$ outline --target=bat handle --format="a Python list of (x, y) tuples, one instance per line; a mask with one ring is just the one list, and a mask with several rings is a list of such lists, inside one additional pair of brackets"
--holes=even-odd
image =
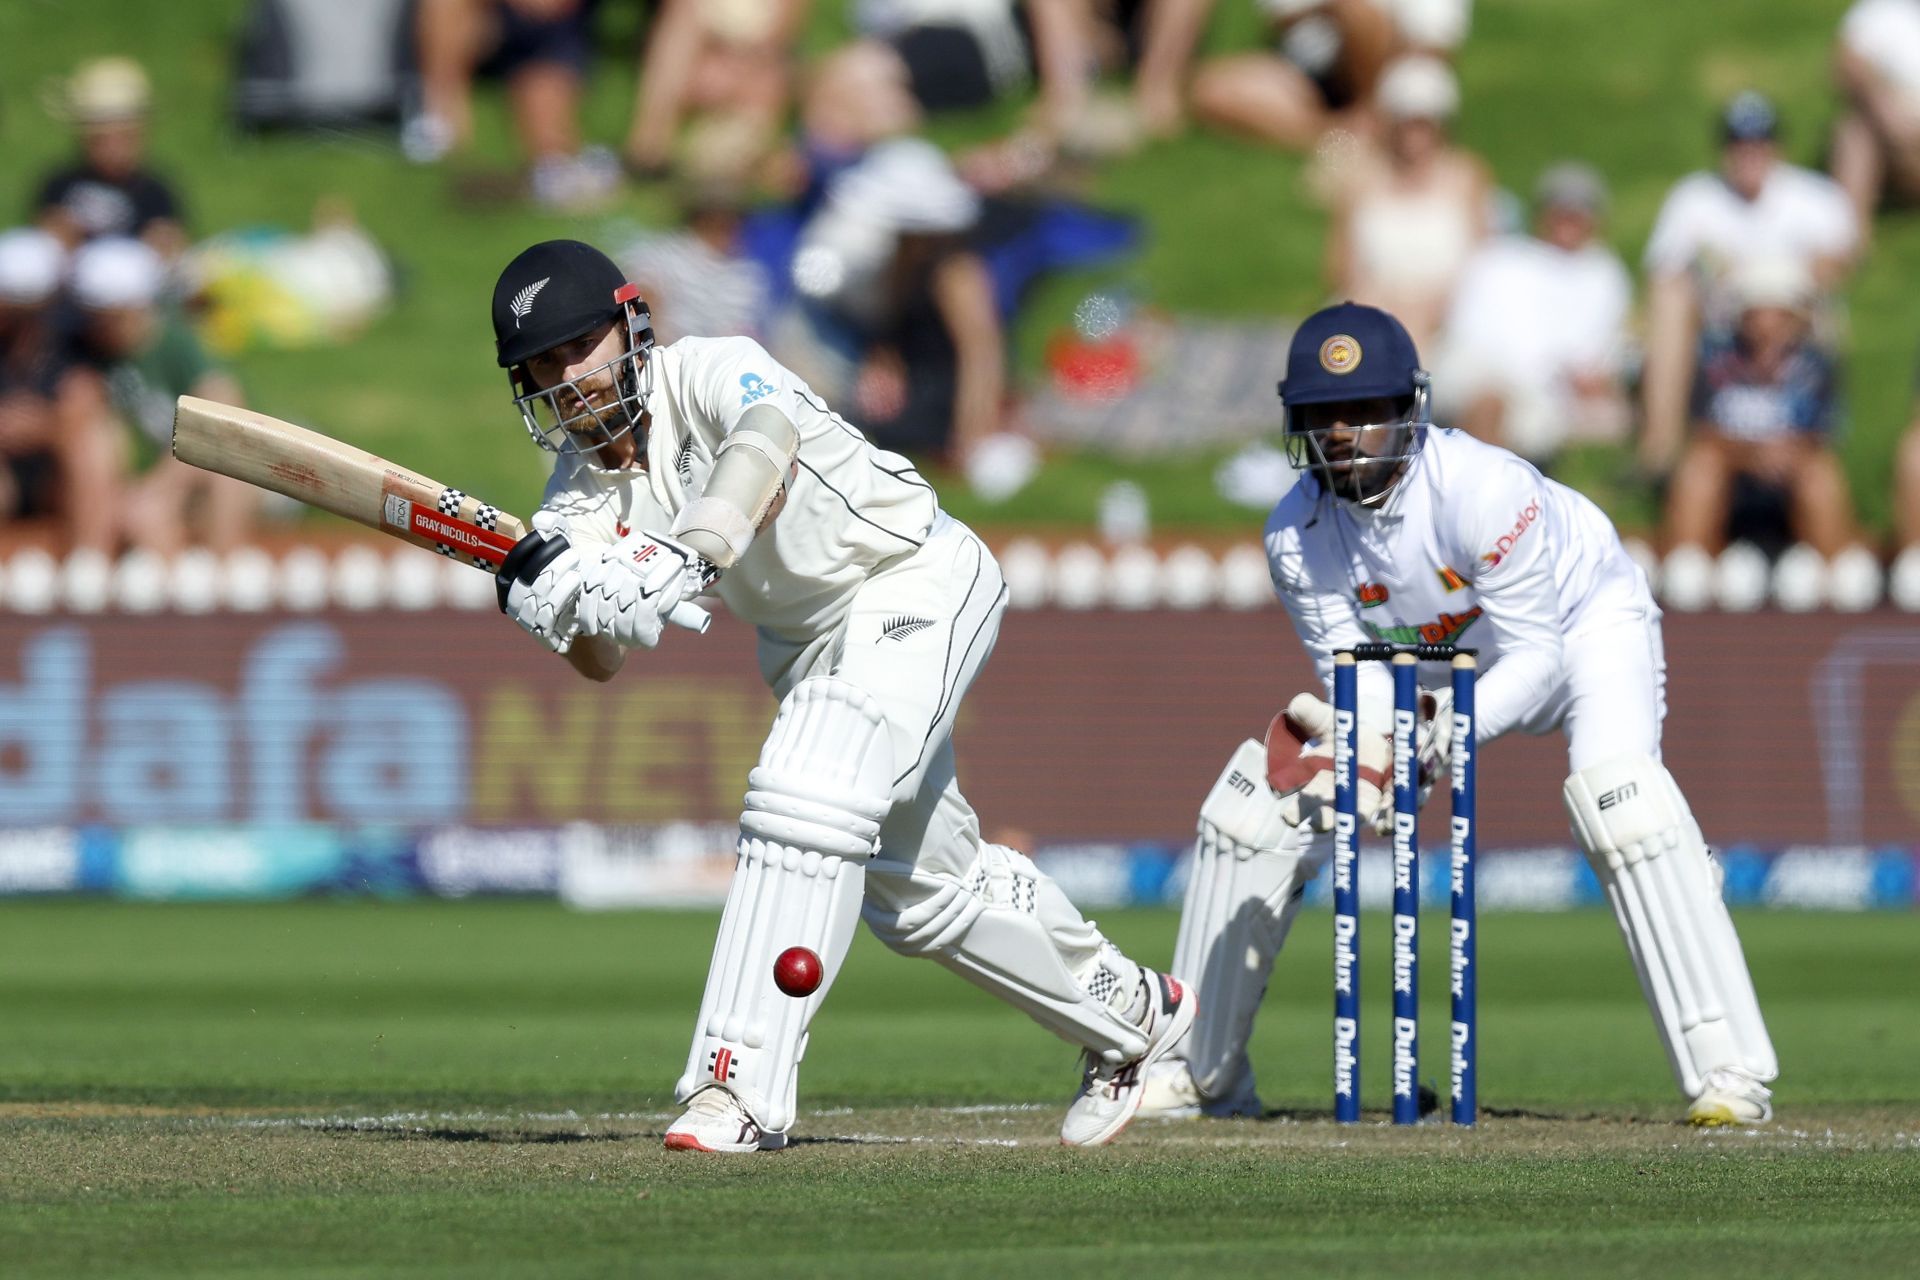
[(707, 631), (712, 621), (712, 615), (704, 608), (689, 601), (683, 601), (669, 611), (666, 621), (701, 635)]

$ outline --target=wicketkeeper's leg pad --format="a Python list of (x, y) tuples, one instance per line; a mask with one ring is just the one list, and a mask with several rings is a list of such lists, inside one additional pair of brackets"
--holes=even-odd
[(1684, 1096), (1697, 1097), (1708, 1071), (1735, 1067), (1762, 1082), (1777, 1076), (1777, 1060), (1760, 1011), (1748, 968), (1703, 838), (1682, 793), (1666, 769), (1650, 756), (1633, 752), (1581, 770), (1567, 779), (1563, 792), (1573, 831), (1606, 891)]
[(870, 863), (863, 917), (878, 938), (897, 953), (930, 958), (1025, 1012), (1055, 1034), (1116, 1064), (1145, 1052), (1146, 1036), (1126, 1015), (1140, 991), (1141, 971), (1085, 920), (1056, 884), (1022, 854), (1005, 846), (982, 844), (972, 868), (959, 877), (881, 858)]
[(1305, 860), (1311, 834), (1288, 820), (1289, 807), (1266, 784), (1266, 748), (1251, 739), (1240, 745), (1202, 804), (1172, 967), (1174, 976), (1196, 984), (1201, 1004), (1193, 1030), (1173, 1053), (1186, 1059), (1197, 1089), (1210, 1100), (1254, 1092), (1246, 1046), (1277, 955), (1299, 909), (1312, 869)]
[[(728, 892), (687, 1068), (675, 1087), (680, 1101), (716, 1083), (730, 1089), (764, 1130), (785, 1131), (794, 1117), (798, 1065), (805, 1053), (808, 1023), (823, 1001), (844, 959), (859, 917), (865, 865), (877, 848), (881, 824), (887, 815), (894, 769), (890, 739), (878, 701), (855, 685), (829, 677), (800, 682), (784, 699), (750, 780), (742, 816), (737, 865)], [(818, 955), (823, 970), (819, 988), (805, 997), (786, 996), (774, 984), (775, 961), (784, 949), (803, 946)]]

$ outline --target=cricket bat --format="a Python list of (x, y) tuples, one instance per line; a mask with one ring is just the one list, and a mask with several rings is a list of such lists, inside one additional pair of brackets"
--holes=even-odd
[[(191, 465), (267, 489), (489, 572), (496, 571), (508, 552), (529, 531), (525, 521), (464, 492), (419, 475), (371, 453), (309, 429), (246, 409), (182, 394), (177, 401), (172, 444), (173, 456)], [(712, 620), (706, 609), (684, 601), (670, 613), (667, 621), (701, 633)]]

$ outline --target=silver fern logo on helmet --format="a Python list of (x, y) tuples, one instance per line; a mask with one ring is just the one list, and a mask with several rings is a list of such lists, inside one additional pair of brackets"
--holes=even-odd
[(510, 311), (516, 318), (516, 330), (520, 329), (520, 322), (529, 314), (535, 298), (549, 282), (552, 277), (546, 277), (532, 283), (516, 293), (510, 302)]

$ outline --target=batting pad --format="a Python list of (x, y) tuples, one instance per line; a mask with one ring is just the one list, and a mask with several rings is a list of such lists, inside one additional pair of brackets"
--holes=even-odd
[(1173, 1053), (1186, 1059), (1197, 1089), (1209, 1100), (1254, 1091), (1246, 1047), (1275, 960), (1301, 904), (1307, 875), (1300, 864), (1309, 838), (1283, 815), (1284, 804), (1266, 784), (1267, 750), (1262, 744), (1248, 739), (1237, 749), (1202, 805), (1172, 967), (1174, 976), (1194, 984), (1201, 997), (1194, 1029)]
[[(890, 741), (878, 703), (862, 689), (841, 680), (822, 678), (803, 681), (783, 701), (758, 764), (749, 777), (736, 868), (728, 892), (689, 1061), (674, 1094), (683, 1103), (704, 1087), (728, 1087), (765, 1131), (783, 1132), (794, 1118), (798, 1066), (806, 1050), (807, 1029), (844, 961), (859, 915), (865, 864), (878, 847), (879, 830), (888, 810), (893, 771)], [(785, 995), (773, 982), (775, 959), (793, 945), (812, 949), (822, 962), (822, 979), (817, 990), (802, 998)]]
[(1583, 769), (1569, 778), (1562, 791), (1574, 832), (1607, 893), (1683, 1095), (1697, 1098), (1709, 1071), (1737, 1067), (1764, 1083), (1777, 1076), (1777, 1062), (1738, 938), (1724, 901), (1702, 836), (1684, 798), (1668, 771), (1650, 756), (1630, 754)]
[(1140, 980), (1139, 967), (1120, 954), (1028, 857), (1002, 845), (984, 845), (965, 877), (923, 871), (908, 864), (877, 858), (870, 865), (869, 899), (862, 914), (875, 935), (897, 953), (930, 958), (1023, 1011), (1062, 1038), (1115, 1064), (1141, 1055), (1148, 1045), (1143, 1031), (1120, 1013), (1131, 1004)]

